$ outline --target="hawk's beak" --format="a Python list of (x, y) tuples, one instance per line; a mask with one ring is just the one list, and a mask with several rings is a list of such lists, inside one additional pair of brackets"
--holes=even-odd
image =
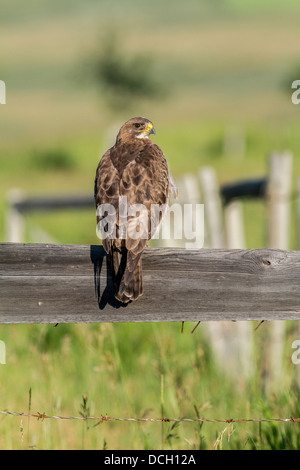
[(149, 123), (146, 130), (147, 130), (148, 134), (152, 134), (155, 135), (155, 130), (152, 124)]

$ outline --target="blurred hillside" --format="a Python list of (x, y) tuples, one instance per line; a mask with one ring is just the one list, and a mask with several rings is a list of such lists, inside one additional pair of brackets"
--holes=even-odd
[[(211, 121), (267, 123), (271, 126), (290, 122), (297, 118), (298, 108), (292, 105), (286, 83), (299, 63), (298, 18), (300, 7), (296, 1), (253, 2), (189, 0), (185, 3), (153, 0), (150, 5), (136, 0), (108, 1), (40, 2), (34, 0), (10, 2), (3, 0), (1, 11), (1, 79), (7, 83), (7, 106), (1, 109), (1, 146), (12, 147), (36, 146), (43, 142), (54, 142), (86, 134), (101, 134), (113, 120), (122, 121), (128, 117), (128, 112), (150, 116), (160, 129), (193, 123), (201, 124)], [(93, 63), (109, 37), (116, 37), (120, 44), (120, 55), (128, 57), (141, 54), (151, 58), (155, 76), (169, 92), (165, 100), (141, 100), (129, 111), (111, 114), (91, 75)]]

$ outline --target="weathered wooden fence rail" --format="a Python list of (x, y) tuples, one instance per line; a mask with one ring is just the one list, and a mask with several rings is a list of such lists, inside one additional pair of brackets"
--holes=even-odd
[(243, 250), (210, 249), (192, 250), (177, 248), (149, 248), (145, 251), (143, 259), (144, 283), (144, 295), (137, 301), (124, 306), (113, 299), (111, 281), (106, 262), (107, 258), (102, 246), (55, 245), (2, 243), (0, 247), (0, 323), (42, 323), (117, 322), (243, 320), (300, 320), (300, 252), (269, 249)]

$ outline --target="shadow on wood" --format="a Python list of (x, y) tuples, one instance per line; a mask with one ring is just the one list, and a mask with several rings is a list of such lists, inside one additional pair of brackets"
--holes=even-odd
[(113, 290), (113, 285), (112, 280), (109, 269), (106, 269), (106, 284), (103, 293), (101, 287), (101, 272), (104, 259), (107, 265), (108, 256), (104, 250), (103, 246), (92, 245), (90, 248), (90, 257), (92, 262), (94, 266), (94, 276), (95, 294), (97, 297), (100, 310), (103, 310), (107, 304), (108, 304), (115, 308), (127, 307), (129, 303), (125, 304), (119, 301), (114, 297)]

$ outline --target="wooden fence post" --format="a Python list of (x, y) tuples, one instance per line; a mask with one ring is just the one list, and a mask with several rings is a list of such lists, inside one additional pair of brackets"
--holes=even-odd
[(244, 249), (246, 245), (244, 229), (243, 212), (242, 201), (233, 200), (226, 205), (224, 209), (224, 218), (226, 234), (226, 242), (227, 248), (232, 249)]
[[(236, 363), (235, 365), (238, 376), (246, 379), (250, 378), (253, 371), (253, 334), (251, 326), (248, 322), (238, 322), (236, 325), (229, 324), (229, 335), (231, 336), (233, 344), (235, 344), (234, 353), (236, 356)], [(237, 200), (231, 200), (224, 208), (224, 219), (226, 235), (227, 249), (245, 249), (246, 245), (245, 239), (242, 202)]]
[(270, 248), (283, 249), (288, 249), (290, 232), (290, 204), (292, 177), (292, 155), (288, 152), (282, 153), (284, 154), (275, 153), (270, 156), (269, 161), (269, 179), (267, 192), (268, 200), (268, 206), (269, 240), (268, 247)]
[[(183, 206), (185, 203), (192, 205), (192, 209), (190, 215), (192, 219), (189, 223), (192, 228), (194, 233), (197, 229), (199, 233), (201, 231), (205, 232), (204, 231), (205, 227), (202, 225), (199, 227), (196, 226), (196, 220), (199, 215), (198, 206), (201, 202), (201, 193), (199, 185), (199, 181), (197, 179), (193, 174), (188, 173), (183, 176), (182, 180), (184, 191), (184, 199), (182, 200)], [(198, 246), (196, 242), (192, 243), (195, 249), (198, 248), (203, 248), (203, 237), (201, 237), (201, 241)], [(184, 245), (186, 248), (190, 248), (190, 242), (185, 239)], [(184, 217), (184, 222), (186, 219)]]
[[(223, 213), (219, 187), (215, 171), (209, 167), (200, 168), (199, 177), (203, 195), (206, 226), (209, 237), (209, 245), (213, 248), (222, 248), (227, 242), (227, 247), (232, 249), (245, 248), (241, 202), (235, 201), (228, 204)], [(251, 375), (252, 369), (252, 333), (247, 322), (240, 322), (236, 324), (225, 322), (209, 322), (208, 326), (210, 339), (216, 358), (224, 369), (230, 362), (232, 366), (226, 369), (243, 378), (247, 378)], [(226, 234), (226, 242), (225, 239), (224, 226)]]
[(215, 172), (212, 167), (202, 167), (199, 172), (199, 176), (203, 197), (204, 207), (206, 226), (208, 234), (208, 243), (211, 248), (224, 248), (225, 244), (224, 240), (224, 236), (222, 212), (222, 207), (219, 188)]
[[(267, 192), (268, 204), (268, 225), (269, 240), (268, 247), (287, 250), (289, 247), (290, 225), (290, 203), (292, 179), (292, 156), (290, 152), (278, 153), (271, 154), (269, 158), (269, 176)], [(284, 341), (285, 323), (282, 321), (273, 321), (270, 326), (271, 327), (270, 336), (270, 347), (268, 355), (269, 368), (270, 372), (269, 379), (267, 382), (267, 387), (272, 388), (277, 388), (280, 384), (283, 372), (283, 363)]]
[[(174, 215), (169, 207), (168, 211), (166, 213), (163, 218), (162, 222), (158, 230), (157, 236), (159, 241), (154, 245), (157, 246), (169, 248), (174, 247), (184, 247), (183, 239), (176, 239), (174, 236)], [(176, 185), (178, 192), (178, 199), (182, 204), (185, 197), (185, 189), (182, 184), (182, 180), (176, 181)], [(164, 238), (164, 234), (170, 234), (169, 238)], [(172, 201), (170, 201), (170, 206), (172, 205)]]
[(9, 242), (20, 243), (25, 241), (25, 224), (24, 219), (21, 213), (16, 209), (15, 204), (22, 202), (25, 198), (25, 194), (22, 190), (18, 189), (11, 189), (6, 195), (6, 202), (5, 225), (5, 232), (4, 236), (6, 241)]

